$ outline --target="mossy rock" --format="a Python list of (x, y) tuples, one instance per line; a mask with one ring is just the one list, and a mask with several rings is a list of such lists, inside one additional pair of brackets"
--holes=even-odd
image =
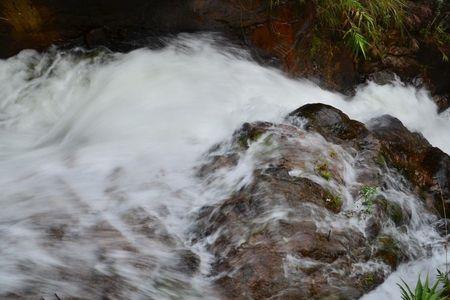
[(380, 152), (376, 158), (375, 162), (381, 167), (385, 167), (387, 164), (385, 156), (381, 153)]
[(400, 204), (397, 203), (393, 201), (391, 201), (387, 199), (382, 196), (378, 196), (374, 201), (375, 204), (377, 208), (381, 213), (381, 214), (385, 216), (389, 219), (393, 221), (393, 223), (397, 226), (401, 226), (407, 223), (409, 218), (407, 214), (403, 211), (403, 209)]
[(384, 278), (383, 274), (380, 272), (372, 271), (374, 272), (368, 272), (360, 276), (360, 283), (365, 291), (369, 291), (371, 290), (383, 282)]
[(406, 220), (405, 215), (401, 206), (397, 203), (388, 201), (387, 209), (386, 212), (388, 217), (394, 222), (396, 226), (400, 226), (404, 224), (405, 224)]
[[(248, 149), (250, 143), (257, 141), (267, 130), (269, 125), (269, 123), (265, 123), (261, 122), (261, 123), (252, 124), (246, 123), (243, 124), (242, 128), (238, 131), (237, 136), (237, 142), (240, 147), (246, 149)], [(266, 142), (271, 142), (269, 141), (265, 141), (266, 144)]]
[(376, 282), (375, 281), (375, 276), (374, 274), (370, 272), (363, 275), (362, 279), (362, 283), (366, 288), (370, 288), (374, 286)]
[(326, 191), (324, 197), (325, 207), (330, 210), (336, 213), (340, 212), (342, 208), (343, 202), (342, 198), (338, 195), (336, 195), (330, 192), (331, 191)]
[(328, 162), (322, 161), (318, 162), (317, 161), (315, 169), (316, 173), (326, 180), (328, 181), (332, 179), (332, 174), (327, 163)]
[(388, 265), (394, 270), (396, 269), (399, 264), (405, 260), (405, 256), (397, 240), (389, 235), (379, 235), (376, 241), (375, 251), (374, 256), (380, 259)]

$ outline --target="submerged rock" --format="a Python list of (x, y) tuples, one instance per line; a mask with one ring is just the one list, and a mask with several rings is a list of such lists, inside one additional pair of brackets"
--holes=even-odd
[(183, 249), (178, 251), (179, 261), (179, 262), (176, 268), (185, 274), (192, 275), (198, 271), (200, 266), (200, 257), (196, 254), (191, 251), (192, 250)]
[[(308, 104), (289, 114), (284, 125), (261, 122), (244, 124), (229, 141), (213, 147), (206, 157), (207, 162), (199, 168), (198, 176), (212, 187), (227, 184), (231, 193), (212, 206), (205, 207), (200, 211), (193, 233), (193, 242), (203, 241), (213, 256), (211, 275), (226, 299), (356, 299), (382, 282), (386, 276), (401, 263), (419, 255), (423, 249), (410, 249), (403, 243), (409, 243), (403, 238), (398, 240), (393, 233), (403, 234), (408, 231), (411, 219), (410, 204), (393, 196), (406, 197), (408, 201), (416, 201), (412, 187), (420, 187), (420, 181), (391, 181), (394, 175), (399, 162), (406, 162), (405, 167), (412, 167), (407, 162), (414, 161), (415, 152), (405, 151), (404, 156), (397, 158), (402, 148), (413, 150), (413, 146), (428, 153), (432, 147), (421, 137), (397, 126), (406, 139), (397, 137), (394, 142), (400, 145), (389, 147), (390, 136), (383, 137), (381, 128), (373, 125), (370, 130), (362, 123), (352, 120), (342, 112), (330, 106), (321, 104)], [(244, 168), (246, 164), (251, 164), (253, 172), (251, 178), (236, 176), (235, 172)], [(399, 184), (406, 194), (393, 194), (389, 192)], [(442, 183), (449, 179), (448, 174), (439, 169)], [(444, 164), (448, 158), (445, 154), (439, 157)], [(428, 173), (414, 175), (425, 179)], [(235, 174), (232, 179), (223, 177), (231, 173)], [(420, 173), (431, 170), (417, 168)], [(438, 154), (438, 149), (430, 151)]]

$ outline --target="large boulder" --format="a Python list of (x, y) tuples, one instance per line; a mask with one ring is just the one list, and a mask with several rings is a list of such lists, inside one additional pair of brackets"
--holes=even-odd
[[(434, 148), (420, 135), (410, 132), (396, 119), (385, 117), (372, 121), (370, 130), (363, 124), (353, 120), (337, 109), (323, 104), (308, 104), (291, 113), (282, 125), (264, 122), (246, 123), (227, 141), (215, 146), (206, 154), (206, 162), (198, 169), (198, 176), (214, 189), (218, 185), (229, 188), (230, 193), (214, 205), (202, 207), (192, 234), (194, 242), (203, 241), (213, 256), (211, 275), (225, 299), (356, 299), (376, 286), (401, 263), (425, 253), (421, 246), (411, 247), (413, 243), (404, 238), (412, 218), (410, 204), (397, 200), (391, 189), (409, 189), (405, 184), (390, 180), (393, 176), (404, 177), (394, 168), (417, 168), (417, 172), (426, 172), (417, 178), (429, 178), (429, 172), (439, 175), (444, 189), (444, 181), (450, 179), (445, 164), (449, 157)], [(422, 181), (407, 177), (410, 181), (409, 201), (417, 201), (419, 213), (430, 214), (422, 210), (415, 188), (422, 187)], [(426, 166), (428, 160), (420, 160), (414, 165), (416, 153), (439, 153), (440, 163)], [(379, 123), (385, 119), (393, 121), (382, 125), (386, 128), (384, 137)], [(252, 174), (244, 174), (241, 170), (249, 170), (250, 163)]]

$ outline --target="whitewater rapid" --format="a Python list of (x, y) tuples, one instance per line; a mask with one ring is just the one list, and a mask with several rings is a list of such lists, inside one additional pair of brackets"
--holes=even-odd
[[(43, 55), (28, 49), (0, 64), (0, 296), (26, 293), (51, 298), (55, 293), (93, 299), (98, 291), (88, 285), (94, 272), (98, 281), (114, 276), (120, 278), (120, 291), (109, 291), (118, 299), (213, 299), (217, 297), (208, 277), (210, 255), (200, 246), (187, 243), (186, 235), (194, 214), (201, 206), (221, 200), (205, 192), (194, 174), (203, 154), (213, 145), (227, 139), (243, 122), (262, 121), (281, 122), (287, 113), (307, 103), (320, 102), (332, 105), (346, 112), (350, 117), (364, 122), (373, 117), (388, 114), (398, 117), (410, 130), (419, 131), (435, 146), (450, 154), (450, 112), (439, 114), (427, 91), (403, 84), (399, 81), (383, 86), (370, 82), (358, 88), (355, 96), (350, 98), (321, 88), (307, 80), (286, 78), (280, 71), (261, 66), (251, 60), (246, 52), (232, 47), (217, 46), (212, 36), (180, 37), (161, 50), (139, 49), (127, 54), (100, 51), (87, 53), (81, 50), (61, 51), (53, 49)], [(445, 262), (445, 255), (437, 250), (430, 257), (403, 265), (382, 285), (363, 299), (399, 299), (399, 292), (395, 284), (400, 277), (410, 283), (415, 282), (419, 272), (431, 272)], [(200, 275), (187, 276), (177, 270), (176, 252), (187, 248), (201, 257)], [(128, 214), (137, 210), (145, 212), (145, 219), (155, 223), (156, 238), (136, 229), (136, 221), (127, 219)], [(57, 241), (48, 239), (48, 230), (63, 236)], [(244, 177), (252, 171), (250, 167), (239, 174)], [(171, 236), (170, 242), (159, 236)]]

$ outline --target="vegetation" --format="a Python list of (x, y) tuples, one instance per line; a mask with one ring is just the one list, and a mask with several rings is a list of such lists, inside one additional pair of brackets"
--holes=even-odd
[(329, 152), (330, 159), (331, 158), (333, 159), (337, 158), (337, 154), (336, 151), (332, 150)]
[(376, 283), (376, 277), (375, 273), (370, 272), (365, 274), (362, 280), (362, 284), (363, 283), (365, 287), (369, 288), (373, 287)]
[(376, 163), (381, 167), (387, 166), (386, 165), (386, 159), (383, 154), (379, 153), (379, 154), (376, 159)]
[(377, 187), (369, 186), (363, 186), (360, 192), (363, 202), (362, 203), (366, 208), (366, 212), (370, 212), (372, 209), (374, 202), (375, 195), (378, 194), (378, 189)]
[(422, 32), (423, 36), (428, 38), (433, 45), (434, 43), (440, 52), (441, 52), (443, 61), (448, 61), (449, 59), (448, 55), (450, 44), (450, 28), (447, 27), (445, 22), (446, 14), (444, 6), (445, 6), (444, 0), (436, 0), (436, 13), (434, 18)]
[[(378, 46), (382, 40), (383, 34), (386, 30), (394, 28), (403, 31), (404, 27), (405, 6), (406, 8), (405, 0), (378, 0), (374, 1), (360, 0), (313, 0), (316, 8), (316, 16), (317, 20), (315, 28), (315, 34), (312, 41), (311, 51), (316, 52), (321, 46), (320, 36), (325, 32), (333, 34), (343, 39), (352, 50), (356, 56), (361, 55), (367, 59), (369, 49), (378, 50)], [(270, 0), (270, 6), (271, 10), (275, 6), (280, 4), (281, 0)], [(298, 0), (301, 5), (305, 4), (309, 0)]]
[[(343, 40), (356, 56), (368, 59), (372, 56), (381, 57), (385, 55), (384, 51), (387, 33), (395, 30), (404, 38), (410, 38), (412, 43), (417, 44), (408, 31), (408, 24), (412, 20), (408, 20), (408, 0), (312, 0), (315, 5), (316, 20), (310, 47), (311, 55), (317, 55), (319, 49), (326, 45), (320, 38), (324, 35), (331, 35)], [(435, 0), (435, 17), (424, 28), (419, 35), (420, 39), (437, 47), (445, 61), (448, 61), (450, 42), (450, 28), (446, 28), (446, 16), (445, 0)], [(270, 10), (283, 2), (279, 0), (270, 0)], [(302, 7), (311, 0), (297, 0)]]
[(404, 0), (381, 0), (373, 1), (351, 0), (317, 0), (317, 13), (319, 29), (327, 29), (332, 31), (343, 38), (356, 55), (361, 55), (365, 58), (367, 58), (369, 47), (375, 49), (381, 41), (383, 33), (385, 30), (393, 27), (402, 31), (404, 27), (405, 4)]
[(325, 203), (326, 207), (335, 212), (339, 212), (341, 209), (343, 204), (343, 200), (342, 199), (339, 195), (335, 195), (329, 191), (326, 191), (325, 196)]
[[(430, 288), (429, 278), (428, 274), (424, 283), (421, 283), (420, 274), (414, 291), (413, 293), (411, 289), (402, 279), (402, 284), (396, 284), (400, 287), (402, 295), (402, 300), (439, 300), (450, 299), (450, 284), (448, 267), (447, 252), (448, 244), (447, 246), (447, 240), (444, 243), (444, 248), (446, 256), (446, 264), (445, 262), (446, 271), (445, 273), (437, 269), (437, 279), (433, 286)], [(447, 215), (445, 211), (444, 200), (442, 196), (442, 191), (439, 185), (439, 187), (441, 194), (441, 200), (443, 205), (444, 211), (444, 220), (447, 220)], [(447, 239), (448, 233), (447, 222), (445, 223), (446, 239)]]
[(437, 27), (436, 28), (432, 34), (432, 38), (434, 43), (437, 47), (440, 52), (441, 52), (443, 61), (449, 62), (448, 52), (447, 54), (448, 50), (444, 47), (449, 47), (450, 43), (450, 34), (447, 33), (447, 31), (446, 27), (442, 24)]
[(323, 161), (321, 161), (317, 163), (315, 169), (316, 173), (326, 180), (328, 181), (332, 179), (332, 174), (329, 169), (327, 162)]
[(402, 279), (402, 284), (398, 284), (401, 290), (402, 300), (442, 300), (447, 298), (444, 294), (448, 286), (449, 282), (447, 275), (448, 274), (444, 274), (438, 270), (438, 276), (436, 281), (433, 286), (430, 286), (429, 276), (427, 276), (425, 282), (421, 282), (420, 275), (416, 285), (414, 292)]
[(447, 297), (447, 298), (450, 297), (450, 281), (448, 277), (448, 272), (446, 273), (441, 272), (443, 271), (437, 270), (438, 276), (437, 274), (437, 279), (439, 280), (442, 285), (443, 289), (443, 291), (441, 295)]

